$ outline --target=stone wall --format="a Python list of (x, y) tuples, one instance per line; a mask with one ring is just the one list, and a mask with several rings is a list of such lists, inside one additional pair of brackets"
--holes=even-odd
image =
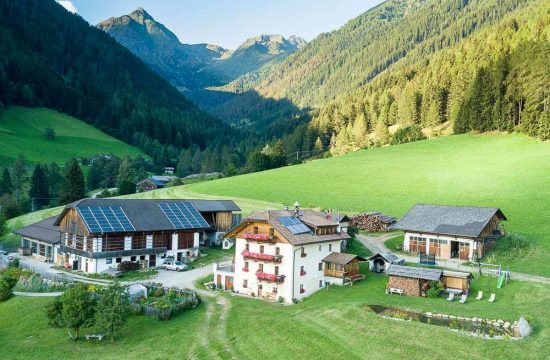
[(416, 296), (421, 296), (420, 291), (419, 280), (410, 278), (394, 276), (390, 276), (388, 284), (388, 288), (394, 288), (403, 289), (405, 295)]

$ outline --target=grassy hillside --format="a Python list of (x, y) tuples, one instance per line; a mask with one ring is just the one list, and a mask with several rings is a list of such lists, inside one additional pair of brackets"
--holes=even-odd
[(550, 190), (548, 183), (550, 172), (550, 143), (537, 141), (522, 135), (479, 135), (469, 134), (439, 138), (401, 145), (356, 152), (340, 157), (314, 161), (307, 164), (190, 185), (191, 191), (201, 193), (262, 200), (290, 204), (297, 200), (304, 206), (316, 206), (354, 212), (375, 210), (398, 216), (403, 215), (414, 203), (430, 203), (460, 205), (495, 206), (501, 208), (510, 220), (504, 225), (512, 232), (526, 236), (537, 247), (513, 257), (504, 256), (499, 259), (503, 265), (510, 265), (512, 270), (547, 275), (550, 270), (550, 264), (546, 259), (550, 251), (550, 223), (542, 220), (550, 218)]
[[(52, 162), (63, 163), (67, 160), (74, 157), (83, 157), (101, 153), (112, 153), (122, 157), (144, 155), (141, 151), (120, 141), (73, 117), (44, 108), (33, 109), (21, 107), (11, 107), (0, 113), (0, 164), (5, 163), (11, 164), (19, 154), (23, 154), (29, 161), (47, 163)], [(47, 140), (45, 133), (46, 128), (54, 129), (56, 137), (52, 140)]]

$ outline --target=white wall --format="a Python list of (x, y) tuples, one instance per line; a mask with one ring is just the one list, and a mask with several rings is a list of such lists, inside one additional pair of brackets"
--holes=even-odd
[(426, 254), (429, 254), (429, 239), (432, 238), (444, 240), (447, 240), (449, 247), (451, 246), (451, 241), (458, 242), (464, 242), (469, 244), (469, 255), (470, 261), (473, 257), (474, 252), (477, 248), (477, 242), (472, 239), (466, 238), (443, 235), (431, 234), (418, 233), (412, 232), (405, 232), (404, 241), (403, 247), (405, 251), (410, 251), (409, 248), (410, 237), (416, 236), (417, 237), (422, 237), (426, 238)]

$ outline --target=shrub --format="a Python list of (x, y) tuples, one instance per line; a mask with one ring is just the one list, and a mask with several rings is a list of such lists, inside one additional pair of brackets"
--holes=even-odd
[(20, 260), (17, 258), (16, 258), (10, 262), (8, 266), (10, 268), (20, 268)]
[(414, 124), (415, 125), (411, 125), (398, 129), (393, 135), (390, 143), (393, 145), (406, 143), (426, 139), (422, 132), (422, 128), (418, 125)]
[(53, 327), (60, 328), (64, 326), (63, 315), (62, 317), (63, 304), (60, 297), (57, 297), (54, 302), (50, 303), (46, 306), (46, 315), (48, 319), (49, 326)]
[(120, 264), (120, 271), (123, 272), (139, 270), (140, 268), (140, 264), (136, 262), (126, 261), (121, 263)]
[(438, 281), (433, 281), (430, 283), (430, 287), (427, 291), (426, 295), (430, 298), (436, 298), (440, 296), (441, 294), (445, 289), (445, 288), (442, 282)]
[(284, 298), (281, 296), (279, 296), (277, 300), (278, 303), (283, 303), (284, 302)]
[(0, 277), (0, 302), (5, 301), (11, 297), (13, 289), (17, 283), (17, 278), (8, 273), (3, 273)]

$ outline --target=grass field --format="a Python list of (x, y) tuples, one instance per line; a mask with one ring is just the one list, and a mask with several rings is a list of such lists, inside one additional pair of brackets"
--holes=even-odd
[[(50, 110), (42, 108), (33, 109), (21, 107), (10, 107), (0, 113), (0, 164), (6, 164), (11, 165), (17, 156), (22, 154), (30, 161), (44, 163), (56, 162), (61, 164), (74, 157), (84, 157), (97, 154), (110, 153), (123, 157), (144, 155), (140, 150), (124, 143), (73, 117)], [(52, 140), (46, 139), (45, 131), (48, 127), (54, 129), (56, 137)]]
[[(298, 305), (284, 306), (253, 299), (223, 295), (225, 302), (209, 300), (196, 311), (188, 312), (164, 322), (133, 316), (117, 342), (70, 342), (64, 330), (48, 328), (43, 313), (43, 306), (50, 300), (16, 297), (0, 304), (1, 335), (0, 359), (46, 359), (58, 356), (62, 348), (64, 359), (120, 358), (161, 359), (176, 358), (219, 359), (309, 359), (324, 358), (339, 359), (426, 359), (447, 359), (451, 353), (453, 359), (544, 359), (550, 352), (550, 289), (546, 286), (532, 283), (512, 282), (501, 289), (496, 289), (496, 278), (486, 278), (474, 281), (472, 291), (496, 292), (497, 302), (490, 304), (486, 298), (481, 301), (469, 300), (466, 304), (450, 303), (443, 298), (433, 299), (384, 295), (384, 288), (388, 279), (384, 276), (369, 273), (367, 279), (349, 287), (343, 288), (334, 286), (315, 294)], [(365, 304), (384, 304), (423, 311), (442, 312), (459, 316), (478, 316), (515, 320), (524, 315), (533, 325), (535, 330), (534, 335), (519, 341), (505, 340), (485, 340), (455, 333), (447, 329), (425, 324), (384, 319), (363, 309)]]
[(412, 143), (357, 152), (340, 157), (313, 161), (306, 164), (189, 185), (188, 189), (195, 193), (254, 199), (290, 204), (297, 200), (305, 207), (313, 206), (353, 212), (378, 211), (401, 217), (414, 203), (427, 203), (500, 207), (509, 219), (504, 225), (512, 232), (526, 236), (536, 247), (513, 257), (501, 256), (498, 260), (515, 271), (546, 275), (550, 274), (550, 263), (546, 259), (550, 253), (550, 222), (542, 219), (550, 219), (550, 142), (542, 142), (517, 134), (496, 134), (482, 135), (468, 134), (457, 136), (450, 136)]

